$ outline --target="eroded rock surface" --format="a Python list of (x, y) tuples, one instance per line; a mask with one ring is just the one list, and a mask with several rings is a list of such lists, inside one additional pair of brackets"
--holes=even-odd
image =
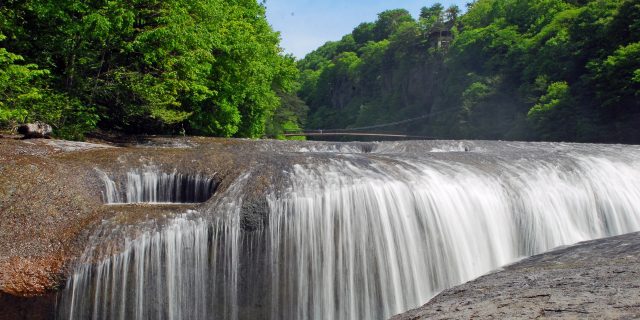
[[(61, 287), (73, 264), (84, 251), (89, 237), (104, 220), (133, 225), (146, 221), (159, 221), (158, 217), (148, 215), (153, 212), (167, 216), (184, 213), (186, 206), (172, 206), (148, 210), (142, 205), (113, 206), (104, 204), (104, 185), (97, 170), (122, 178), (129, 170), (151, 166), (165, 172), (197, 173), (215, 178), (222, 191), (242, 173), (252, 169), (255, 173), (247, 188), (245, 221), (248, 229), (257, 229), (266, 211), (264, 196), (278, 174), (279, 165), (288, 162), (287, 157), (259, 148), (257, 141), (235, 139), (146, 137), (130, 141), (85, 143), (55, 140), (26, 140), (0, 138), (0, 293), (21, 297), (43, 296), (56, 291)], [(194, 204), (187, 209), (197, 209), (201, 204)]]
[[(374, 144), (305, 143), (204, 138), (135, 137), (111, 142), (96, 140), (89, 144), (55, 140), (22, 140), (0, 137), (0, 311), (0, 319), (30, 319), (53, 317), (56, 292), (60, 290), (74, 265), (105, 222), (120, 229), (123, 236), (134, 238), (150, 224), (160, 226), (165, 221), (188, 210), (194, 210), (214, 215), (218, 192), (222, 193), (243, 175), (250, 173), (250, 179), (242, 186), (241, 229), (248, 232), (259, 230), (268, 222), (265, 195), (280, 192), (287, 186), (284, 178), (293, 165), (311, 162), (330, 162), (337, 157), (345, 157), (355, 162), (368, 160), (351, 156), (356, 153), (369, 153), (379, 161), (394, 161), (376, 153), (418, 152), (431, 151), (430, 157), (444, 161), (451, 159), (478, 161), (465, 154), (487, 150), (501, 154), (502, 148), (490, 149), (497, 143), (436, 143), (431, 149), (427, 143)], [(634, 317), (640, 315), (638, 276), (640, 236), (636, 234), (589, 243), (531, 258), (465, 285), (444, 292), (424, 308), (402, 315), (400, 319), (427, 318), (533, 318), (537, 317), (612, 318)], [(99, 171), (114, 179), (125, 179), (129, 170), (141, 170), (149, 167), (165, 172), (199, 174), (216, 179), (217, 191), (209, 201), (202, 203), (160, 206), (156, 204), (104, 205), (105, 186)], [(121, 247), (119, 231), (110, 233), (108, 237), (95, 239), (104, 249), (95, 252), (117, 252)], [(242, 257), (240, 275), (264, 271), (250, 269), (257, 263), (253, 256)], [(269, 294), (265, 286), (262, 291), (241, 290), (263, 297)], [(558, 152), (546, 145), (540, 152)], [(242, 310), (248, 314), (255, 311)]]
[(392, 318), (393, 320), (436, 319), (553, 319), (640, 319), (640, 232), (615, 237), (585, 242), (528, 258), (470, 282), (444, 291), (423, 306)]

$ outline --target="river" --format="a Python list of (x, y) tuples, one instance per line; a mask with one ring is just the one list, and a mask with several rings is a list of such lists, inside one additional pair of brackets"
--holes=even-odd
[[(421, 305), (442, 290), (470, 280), (524, 257), (580, 241), (640, 231), (640, 146), (582, 144), (473, 141), (410, 141), (369, 143), (301, 143), (271, 142), (260, 145), (260, 152), (297, 157), (277, 170), (282, 177), (262, 196), (269, 213), (259, 228), (248, 228), (241, 215), (246, 185), (256, 177), (256, 170), (248, 169), (226, 189), (205, 200), (215, 191), (216, 182), (200, 175), (186, 176), (154, 166), (126, 168), (120, 179), (96, 167), (96, 174), (104, 183), (103, 201), (111, 205), (140, 202), (157, 203), (205, 203), (132, 235), (113, 223), (105, 220), (88, 245), (58, 301), (58, 319), (383, 319)], [(105, 256), (100, 242), (109, 237), (121, 239), (120, 248)]]

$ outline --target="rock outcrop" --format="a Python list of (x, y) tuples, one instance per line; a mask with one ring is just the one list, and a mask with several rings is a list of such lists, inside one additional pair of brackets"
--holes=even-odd
[[(160, 224), (163, 220), (191, 209), (210, 209), (215, 205), (216, 195), (230, 189), (232, 182), (251, 171), (251, 177), (242, 188), (244, 199), (240, 214), (240, 225), (244, 232), (259, 230), (268, 222), (265, 193), (275, 192), (273, 186), (284, 186), (283, 169), (307, 161), (330, 161), (333, 157), (324, 153), (308, 158), (302, 150), (316, 148), (331, 151), (333, 146), (306, 143), (303, 148), (295, 143), (205, 138), (173, 138), (141, 137), (131, 141), (82, 143), (56, 140), (36, 140), (0, 139), (0, 319), (46, 319), (54, 317), (56, 294), (64, 285), (74, 263), (81, 256), (91, 237), (105, 220), (120, 226), (137, 226), (151, 220)], [(594, 241), (532, 257), (466, 284), (445, 291), (423, 307), (398, 316), (397, 319), (445, 318), (505, 318), (568, 317), (619, 318), (640, 316), (640, 233)], [(185, 204), (148, 208), (151, 204), (121, 205), (105, 205), (103, 199), (105, 186), (97, 170), (107, 173), (115, 179), (124, 179), (129, 169), (153, 166), (165, 172), (178, 172), (216, 177), (217, 191), (210, 200), (204, 203)], [(244, 268), (252, 268), (248, 260), (240, 265)], [(360, 150), (369, 153), (375, 145)], [(258, 271), (247, 269), (239, 273), (243, 274)], [(269, 292), (255, 292), (262, 297)]]
[(33, 123), (24, 124), (18, 127), (18, 133), (24, 135), (24, 138), (30, 139), (31, 138), (49, 138), (53, 131), (51, 126), (45, 123), (41, 122), (35, 122)]
[[(63, 287), (74, 263), (83, 253), (89, 238), (105, 219), (130, 226), (153, 219), (158, 220), (212, 204), (206, 203), (154, 208), (160, 217), (151, 216), (144, 205), (108, 206), (103, 201), (104, 185), (96, 169), (107, 172), (117, 177), (126, 177), (128, 170), (152, 165), (170, 172), (198, 173), (219, 179), (218, 189), (222, 191), (248, 168), (261, 168), (249, 183), (246, 207), (242, 213), (247, 229), (254, 229), (262, 223), (262, 214), (265, 210), (264, 193), (271, 184), (268, 178), (278, 176), (271, 171), (288, 160), (281, 156), (277, 157), (259, 147), (257, 141), (204, 138), (143, 138), (130, 143), (109, 143), (101, 140), (90, 143), (53, 140), (27, 140), (0, 138), (0, 311), (0, 319), (11, 314), (10, 319), (32, 319), (40, 316), (37, 310), (53, 310), (55, 293)], [(32, 303), (39, 308), (31, 308)]]
[(537, 319), (541, 318), (586, 319), (640, 319), (640, 232), (625, 235), (580, 243), (574, 246), (561, 248), (528, 258), (470, 282), (445, 290), (420, 308), (395, 316), (391, 320), (440, 319)]

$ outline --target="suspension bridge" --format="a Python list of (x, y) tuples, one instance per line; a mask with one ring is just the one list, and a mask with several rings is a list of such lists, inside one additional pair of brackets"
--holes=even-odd
[(391, 138), (414, 139), (433, 139), (433, 138), (425, 136), (409, 135), (400, 133), (378, 132), (364, 132), (342, 131), (311, 130), (307, 130), (303, 131), (291, 132), (286, 132), (283, 134), (285, 137), (302, 136), (314, 137), (323, 136), (347, 136), (370, 137), (382, 137)]
[(322, 129), (312, 130), (290, 131), (285, 131), (284, 136), (289, 137), (299, 136), (316, 137), (327, 136), (325, 137), (336, 136), (346, 136), (369, 137), (391, 138), (406, 139), (415, 139), (430, 140), (434, 139), (433, 137), (413, 135), (410, 135), (403, 133), (379, 131), (373, 131), (371, 130), (401, 125), (428, 118), (430, 114), (426, 114), (418, 117), (393, 122), (374, 125), (362, 127), (342, 129)]

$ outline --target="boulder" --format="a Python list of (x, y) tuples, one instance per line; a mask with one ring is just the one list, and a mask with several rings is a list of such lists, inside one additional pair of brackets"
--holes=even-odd
[(21, 125), (18, 129), (18, 133), (23, 134), (25, 138), (29, 139), (32, 138), (49, 138), (52, 133), (52, 127), (46, 123), (40, 122), (30, 123)]
[(393, 317), (389, 320), (456, 319), (559, 319), (640, 319), (640, 232), (584, 242), (571, 246), (560, 248), (524, 259), (520, 261), (461, 285), (445, 290), (421, 307)]

